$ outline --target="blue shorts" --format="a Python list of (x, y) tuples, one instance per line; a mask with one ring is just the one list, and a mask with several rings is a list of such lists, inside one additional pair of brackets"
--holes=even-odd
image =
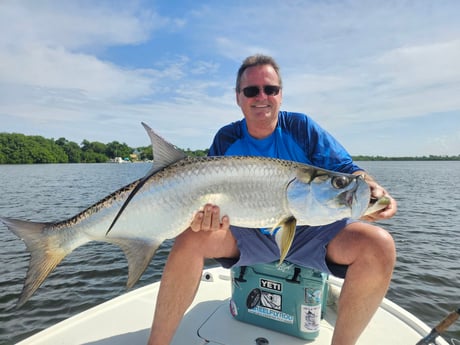
[[(354, 220), (348, 218), (323, 226), (297, 226), (296, 233), (292, 245), (286, 257), (286, 260), (297, 265), (308, 267), (343, 278), (346, 273), (347, 266), (333, 263), (327, 260), (326, 255), (326, 247), (333, 238), (346, 226), (356, 221)], [(280, 253), (277, 245), (274, 236), (265, 234), (258, 229), (243, 228), (231, 226), (230, 228), (234, 237), (235, 237), (240, 254), (239, 258), (220, 258), (216, 259), (221, 265), (227, 268), (234, 266), (249, 266), (254, 264), (267, 263), (279, 260)]]

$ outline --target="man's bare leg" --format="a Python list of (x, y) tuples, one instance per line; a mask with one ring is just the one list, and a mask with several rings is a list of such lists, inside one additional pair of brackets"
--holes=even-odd
[(224, 257), (235, 257), (239, 255), (234, 238), (228, 228), (228, 219), (224, 218), (223, 224), (212, 223), (209, 217), (219, 218), (219, 209), (214, 207), (210, 209), (212, 214), (198, 214), (199, 220), (203, 219), (203, 226), (195, 227), (196, 232), (190, 228), (177, 237), (169, 256), (165, 267), (160, 285), (155, 313), (148, 345), (168, 345), (172, 340), (175, 332), (185, 312), (194, 299), (201, 277), (205, 258)]
[(334, 262), (349, 265), (339, 301), (337, 318), (332, 343), (334, 345), (354, 345), (379, 306), (386, 293), (389, 286), (396, 258), (396, 253), (393, 239), (386, 231), (378, 227), (364, 223), (352, 223), (339, 233), (328, 245), (328, 258)]

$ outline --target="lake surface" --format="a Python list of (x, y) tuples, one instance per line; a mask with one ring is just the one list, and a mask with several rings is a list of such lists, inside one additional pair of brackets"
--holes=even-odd
[[(460, 307), (460, 262), (459, 258), (460, 238), (460, 162), (358, 162), (361, 166), (369, 171), (398, 201), (399, 211), (395, 217), (379, 224), (389, 230), (395, 239), (398, 251), (398, 260), (393, 279), (387, 297), (408, 310), (432, 327), (451, 311)], [(29, 256), (22, 241), (17, 238), (1, 223), (0, 231), (0, 344), (12, 344), (79, 312), (124, 293), (127, 276), (127, 263), (121, 250), (113, 245), (101, 243), (89, 243), (77, 249), (64, 260), (23, 307), (15, 308), (27, 270)], [(0, 165), (0, 216), (45, 222), (61, 220), (73, 216), (117, 189), (144, 175), (150, 168), (150, 164), (131, 164)], [(146, 271), (135, 287), (139, 287), (159, 280), (172, 242), (168, 241), (162, 245)], [(460, 338), (460, 320), (445, 335), (445, 339)]]

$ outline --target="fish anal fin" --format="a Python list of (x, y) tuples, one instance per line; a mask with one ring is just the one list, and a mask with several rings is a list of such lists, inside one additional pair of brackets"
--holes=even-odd
[(161, 242), (147, 242), (141, 239), (112, 238), (105, 238), (106, 241), (116, 244), (123, 250), (128, 262), (128, 273), (127, 288), (129, 289), (135, 285), (135, 284), (140, 278), (148, 266), (158, 248), (161, 244)]
[(280, 259), (279, 263), (282, 263), (286, 257), (289, 251), (293, 241), (295, 235), (296, 229), (296, 217), (291, 216), (284, 219), (278, 223), (275, 227), (281, 226), (281, 228), (275, 235), (275, 240), (277, 244), (280, 251)]

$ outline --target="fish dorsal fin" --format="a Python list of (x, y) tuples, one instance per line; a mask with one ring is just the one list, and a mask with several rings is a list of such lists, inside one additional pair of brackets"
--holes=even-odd
[(181, 151), (175, 146), (165, 140), (157, 134), (146, 124), (142, 122), (142, 124), (146, 130), (151, 140), (154, 159), (153, 167), (140, 181), (130, 194), (123, 204), (106, 233), (106, 235), (110, 232), (121, 215), (132, 199), (150, 177), (158, 171), (186, 157), (185, 153)]
[(148, 172), (146, 176), (149, 176), (153, 173), (160, 170), (165, 167), (186, 157), (185, 153), (181, 151), (175, 146), (164, 139), (157, 134), (146, 124), (143, 121), (142, 124), (147, 132), (147, 133), (150, 138), (152, 146), (154, 160), (154, 164), (152, 169)]

